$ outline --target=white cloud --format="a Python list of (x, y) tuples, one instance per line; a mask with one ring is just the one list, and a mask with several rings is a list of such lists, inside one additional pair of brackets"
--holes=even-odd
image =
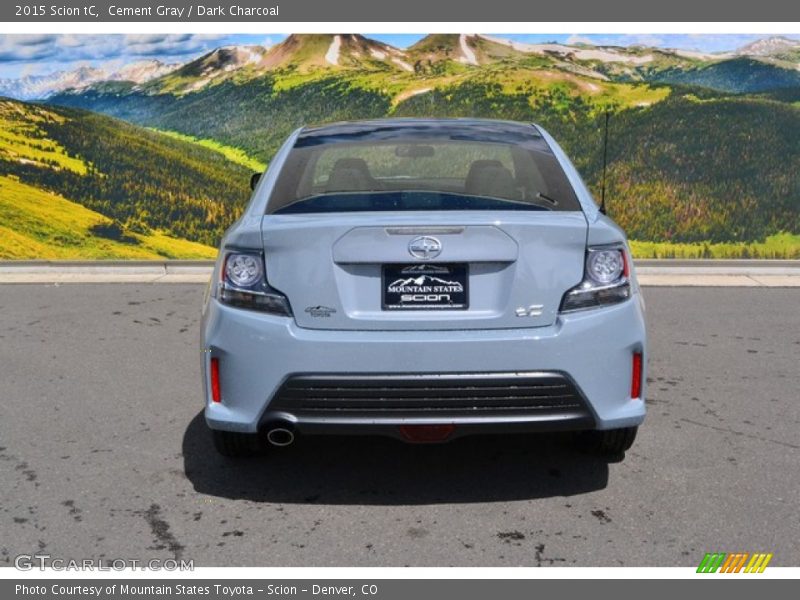
[(72, 63), (79, 60), (100, 61), (118, 59), (134, 59), (156, 57), (167, 60), (173, 56), (183, 57), (205, 51), (216, 46), (218, 42), (226, 37), (222, 35), (166, 34), (98, 35), (71, 35), (0, 35), (0, 63), (25, 62), (36, 60), (46, 60), (56, 63)]

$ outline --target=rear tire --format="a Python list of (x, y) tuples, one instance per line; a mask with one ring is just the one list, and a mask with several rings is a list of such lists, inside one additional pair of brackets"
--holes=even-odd
[(616, 429), (591, 431), (586, 433), (586, 440), (588, 448), (592, 453), (605, 457), (620, 457), (632, 446), (635, 440), (638, 429), (637, 427), (630, 427)]
[(260, 448), (259, 439), (257, 435), (248, 433), (234, 432), (219, 430), (212, 430), (214, 445), (218, 453), (226, 457), (237, 458), (252, 456), (259, 452)]

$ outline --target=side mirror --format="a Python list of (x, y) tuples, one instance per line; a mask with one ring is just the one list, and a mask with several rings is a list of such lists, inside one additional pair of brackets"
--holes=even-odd
[(256, 187), (262, 175), (262, 173), (254, 173), (251, 175), (250, 182), (250, 186), (251, 190), (255, 190)]

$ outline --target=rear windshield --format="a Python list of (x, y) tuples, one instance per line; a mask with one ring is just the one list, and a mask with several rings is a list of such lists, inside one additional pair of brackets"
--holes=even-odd
[(578, 211), (581, 207), (560, 165), (542, 138), (532, 128), (523, 135), (512, 136), (512, 141), (477, 139), (463, 132), (415, 130), (407, 133), (401, 129), (390, 135), (372, 135), (361, 132), (348, 135), (311, 135), (306, 138), (300, 137), (287, 158), (268, 205), (267, 212), (280, 214), (367, 211), (453, 210), (535, 210)]

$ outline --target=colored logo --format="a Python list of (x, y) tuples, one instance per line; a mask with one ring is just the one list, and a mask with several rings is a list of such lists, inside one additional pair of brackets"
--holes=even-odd
[(697, 569), (696, 573), (763, 573), (773, 556), (773, 553), (706, 553), (703, 559)]

